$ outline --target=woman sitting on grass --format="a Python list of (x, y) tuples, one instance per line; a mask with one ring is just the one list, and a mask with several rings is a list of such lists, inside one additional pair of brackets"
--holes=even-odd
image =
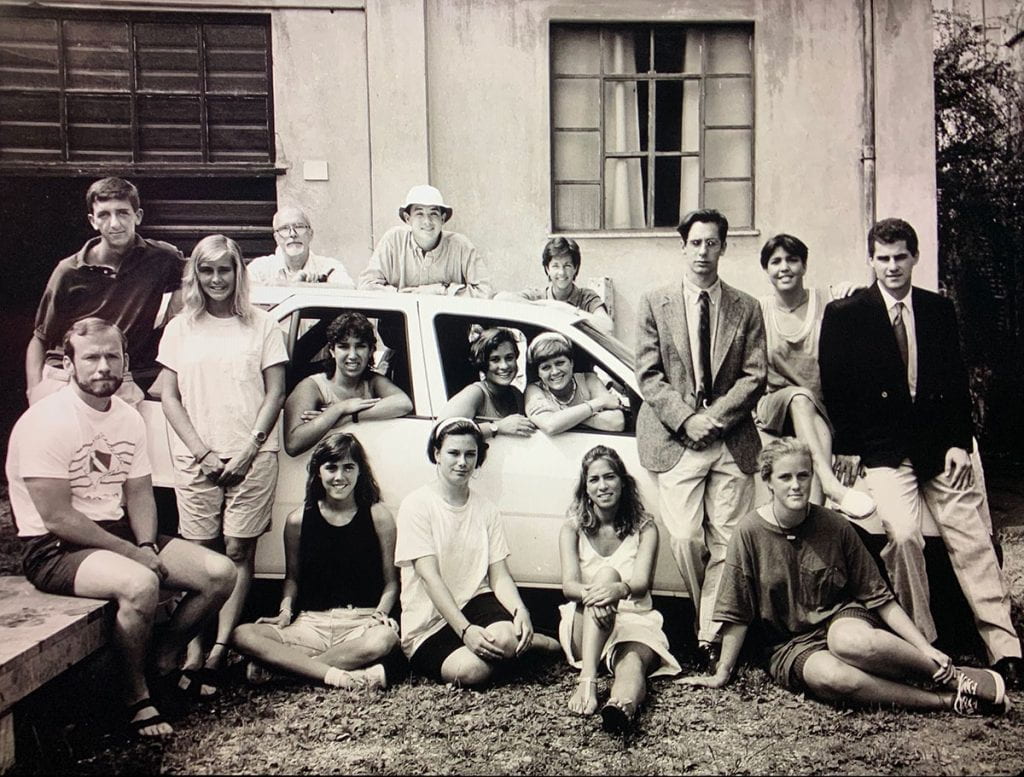
[(556, 641), (534, 633), (531, 619), (505, 563), (509, 552), (498, 508), (469, 485), (473, 472), (485, 462), (487, 447), (480, 429), (471, 419), (455, 417), (437, 422), (430, 435), (427, 450), (429, 461), (437, 466), (437, 480), (407, 494), (399, 509), (396, 562), (402, 571), (402, 646), (413, 668), (422, 675), (462, 686), (478, 686), (490, 680), (499, 665), (521, 656), (530, 646), (557, 651)]
[(930, 645), (895, 599), (856, 532), (842, 515), (808, 502), (814, 466), (808, 445), (788, 436), (768, 443), (760, 455), (760, 469), (773, 499), (741, 520), (730, 541), (713, 619), (723, 625), (722, 649), (715, 675), (681, 678), (680, 683), (720, 688), (729, 683), (750, 625), (755, 627), (765, 646), (770, 675), (782, 686), (829, 702), (899, 706), (925, 710), (951, 709), (959, 715), (1002, 714), (1010, 708), (1002, 677), (992, 670), (954, 666), (948, 656)]
[(289, 455), (296, 456), (310, 449), (325, 435), (344, 424), (364, 420), (397, 418), (408, 414), (413, 408), (410, 397), (388, 378), (373, 371), (372, 357), (376, 342), (373, 324), (360, 312), (345, 312), (338, 316), (327, 329), (327, 344), (331, 357), (324, 372), (312, 375), (300, 381), (288, 397), (284, 410), (284, 448)]
[(513, 332), (506, 328), (498, 327), (484, 330), (472, 341), (470, 348), (470, 360), (483, 377), (479, 380), (469, 384), (449, 399), (439, 412), (440, 419), (459, 417), (478, 419), (485, 436), (493, 438), (501, 434), (528, 438), (537, 428), (524, 414), (524, 395), (513, 383), (519, 374), (518, 361), (520, 352)]
[(615, 451), (599, 444), (585, 454), (569, 518), (559, 534), (563, 592), (570, 601), (560, 607), (559, 639), (569, 663), (582, 670), (578, 686), (568, 702), (569, 710), (581, 715), (593, 715), (597, 709), (597, 672), (602, 661), (614, 678), (609, 699), (601, 710), (604, 730), (621, 733), (631, 728), (638, 709), (646, 696), (646, 677), (677, 674), (681, 668), (670, 652), (661, 614), (653, 608), (650, 592), (659, 542), (658, 528), (641, 504), (636, 483)]
[[(254, 683), (261, 679), (260, 666), (280, 669), (330, 686), (383, 688), (396, 678), (387, 674), (397, 668), (390, 656), (398, 645), (398, 625), (390, 616), (398, 597), (398, 576), (394, 564), (395, 522), (380, 500), (380, 491), (361, 443), (349, 433), (335, 433), (323, 439), (315, 448), (309, 462), (304, 506), (288, 515), (284, 533), (286, 572), (279, 613), (236, 628), (232, 639), (237, 651), (254, 659), (246, 673)], [(294, 610), (300, 614), (292, 621)]]
[(528, 349), (528, 363), (536, 369), (538, 380), (528, 385), (525, 394), (526, 414), (533, 423), (548, 435), (554, 435), (578, 427), (617, 432), (625, 429), (625, 418), (618, 398), (605, 387), (594, 372), (574, 373), (571, 342), (562, 334), (555, 332), (545, 332), (534, 338)]

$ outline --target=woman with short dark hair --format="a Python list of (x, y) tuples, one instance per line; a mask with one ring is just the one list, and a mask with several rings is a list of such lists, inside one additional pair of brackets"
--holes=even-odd
[(844, 486), (834, 473), (832, 452), (833, 432), (823, 401), (818, 360), (818, 345), (824, 308), (833, 299), (848, 295), (854, 289), (848, 283), (822, 289), (805, 289), (804, 278), (807, 270), (808, 248), (799, 238), (783, 233), (770, 238), (761, 249), (760, 262), (775, 292), (759, 299), (765, 322), (768, 362), (768, 378), (766, 391), (759, 401), (755, 413), (759, 427), (775, 435), (794, 434), (810, 446), (818, 482), (813, 487), (812, 500), (821, 504), (823, 494), (833, 501), (839, 510), (857, 519), (866, 518), (875, 511), (875, 504), (868, 494)]
[(503, 326), (471, 332), (470, 360), (480, 373), (481, 379), (470, 384), (451, 397), (438, 414), (440, 419), (459, 417), (478, 419), (484, 434), (491, 439), (501, 434), (528, 438), (537, 428), (524, 414), (525, 406), (523, 393), (513, 383), (519, 373), (518, 360), (520, 353), (515, 334)]

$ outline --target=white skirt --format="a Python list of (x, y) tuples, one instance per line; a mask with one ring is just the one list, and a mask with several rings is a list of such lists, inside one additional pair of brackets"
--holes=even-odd
[[(660, 612), (654, 609), (642, 611), (617, 611), (615, 622), (600, 658), (606, 665), (609, 673), (614, 674), (614, 665), (617, 658), (617, 647), (623, 643), (634, 642), (650, 648), (662, 661), (649, 671), (649, 677), (672, 676), (681, 672), (681, 667), (670, 651), (667, 638), (663, 631), (663, 618)], [(578, 606), (574, 601), (560, 605), (559, 641), (569, 664), (578, 669), (582, 669), (582, 660), (574, 655), (572, 643), (573, 621)]]

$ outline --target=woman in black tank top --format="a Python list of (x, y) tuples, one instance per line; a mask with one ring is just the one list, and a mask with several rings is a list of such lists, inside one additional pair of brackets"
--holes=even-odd
[(395, 522), (380, 500), (380, 492), (361, 443), (349, 433), (335, 433), (322, 439), (309, 460), (305, 504), (288, 516), (284, 534), (286, 569), (280, 609), (276, 616), (259, 618), (256, 623), (239, 626), (232, 635), (236, 649), (252, 658), (246, 677), (255, 682), (266, 677), (266, 667), (279, 669), (332, 686), (382, 688), (395, 679), (395, 670), (400, 668), (401, 654), (398, 647), (398, 626), (391, 616), (399, 594), (398, 576), (394, 564)]

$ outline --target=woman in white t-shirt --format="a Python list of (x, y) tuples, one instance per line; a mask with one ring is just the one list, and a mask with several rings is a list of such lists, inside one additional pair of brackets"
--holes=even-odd
[(497, 506), (469, 487), (470, 478), (486, 457), (487, 446), (479, 426), (469, 418), (455, 417), (437, 422), (428, 441), (428, 457), (437, 468), (437, 480), (410, 493), (402, 502), (398, 512), (395, 562), (401, 569), (402, 647), (414, 669), (423, 675), (462, 686), (476, 686), (489, 681), (499, 663), (516, 658), (532, 646), (548, 650), (559, 649), (554, 639), (534, 634), (531, 617), (506, 566), (508, 547)]
[(180, 687), (200, 696), (211, 696), (217, 692), (217, 674), (224, 661), (231, 632), (237, 624), (253, 577), (256, 542), (269, 526), (277, 478), (279, 442), (276, 423), (284, 398), (286, 351), (282, 332), (268, 314), (250, 304), (247, 272), (238, 244), (223, 235), (210, 235), (196, 245), (187, 264), (183, 280), (184, 310), (166, 326), (157, 358), (163, 367), (162, 408), (174, 434), (171, 440), (180, 535), (205, 546), (219, 548), (221, 541), (238, 574), (234, 591), (219, 613), (216, 641), (207, 655), (199, 639), (190, 644)]

